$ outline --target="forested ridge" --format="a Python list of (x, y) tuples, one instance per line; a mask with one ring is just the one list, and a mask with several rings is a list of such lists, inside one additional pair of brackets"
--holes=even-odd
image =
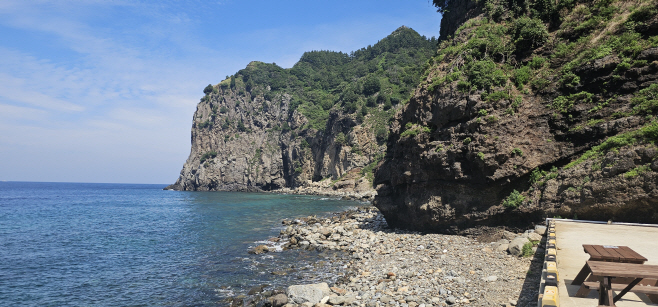
[(305, 52), (297, 63), (291, 69), (284, 69), (273, 63), (254, 62), (219, 84), (221, 90), (228, 88), (249, 91), (252, 97), (263, 95), (266, 100), (274, 100), (277, 95), (288, 94), (292, 96), (289, 109), (290, 114), (297, 110), (309, 119), (309, 124), (301, 129), (311, 128), (323, 132), (331, 109), (337, 109), (356, 116), (357, 121), (362, 122), (369, 113), (375, 112), (380, 122), (372, 129), (378, 129), (378, 135), (383, 142), (388, 131), (384, 124), (393, 114), (392, 107), (408, 100), (412, 91), (419, 82), (422, 66), (435, 52), (437, 39), (422, 36), (413, 30), (402, 26), (390, 35), (375, 44), (350, 53), (327, 51), (313, 51)]

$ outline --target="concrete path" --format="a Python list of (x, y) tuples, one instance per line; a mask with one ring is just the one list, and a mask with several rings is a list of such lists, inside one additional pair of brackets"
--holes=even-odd
[[(561, 307), (598, 306), (598, 291), (591, 291), (587, 298), (574, 297), (580, 286), (570, 286), (572, 281), (590, 256), (584, 252), (582, 244), (603, 245), (618, 245), (627, 246), (648, 259), (647, 264), (658, 265), (658, 227), (652, 227), (598, 224), (563, 221), (556, 221), (556, 232), (558, 268), (560, 280), (559, 290)], [(637, 295), (629, 292), (616, 305), (620, 307), (633, 306), (658, 306), (651, 303), (644, 294)]]

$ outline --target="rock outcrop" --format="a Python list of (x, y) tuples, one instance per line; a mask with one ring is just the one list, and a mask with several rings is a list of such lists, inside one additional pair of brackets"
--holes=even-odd
[[(219, 84), (217, 92), (209, 95), (206, 101), (200, 102), (195, 113), (192, 131), (192, 149), (177, 181), (170, 189), (194, 191), (255, 191), (302, 187), (317, 181), (337, 179), (351, 171), (358, 172), (372, 161), (377, 154), (382, 155), (385, 148), (378, 145), (375, 135), (369, 130), (357, 125), (352, 117), (337, 110), (331, 113), (325, 131), (300, 128), (307, 124), (307, 119), (297, 111), (289, 112), (291, 95), (282, 94), (268, 100), (263, 96), (254, 96), (242, 90), (223, 89)], [(336, 142), (337, 134), (345, 135), (345, 143)], [(362, 149), (358, 154), (352, 151), (353, 146)]]
[[(391, 226), (424, 231), (457, 233), (471, 227), (492, 226), (525, 227), (548, 216), (603, 220), (612, 219), (631, 222), (658, 222), (657, 174), (654, 168), (658, 125), (654, 116), (658, 86), (658, 62), (655, 39), (638, 30), (649, 29), (656, 14), (655, 6), (631, 6), (622, 1), (613, 5), (618, 22), (584, 31), (573, 22), (578, 19), (596, 18), (605, 7), (588, 9), (584, 4), (576, 2), (567, 10), (554, 9), (560, 14), (561, 23), (554, 20), (544, 24), (541, 20), (526, 18), (523, 11), (514, 16), (514, 10), (499, 10), (494, 7), (471, 8), (478, 16), (467, 21), (454, 31), (454, 38), (445, 37), (427, 72), (427, 77), (393, 121), (386, 156), (375, 177), (378, 194), (374, 202)], [(448, 10), (442, 23), (454, 24), (464, 19)], [(521, 33), (531, 27), (534, 41), (525, 41)], [(618, 44), (629, 37), (633, 37), (626, 47)], [(507, 12), (501, 18), (495, 12)]]
[(419, 82), (420, 67), (434, 52), (436, 38), (429, 39), (404, 26), (376, 44), (349, 54), (326, 51), (306, 52), (293, 68), (284, 69), (274, 64), (252, 62), (244, 69), (216, 85), (208, 85), (194, 115), (192, 128), (191, 151), (177, 181), (166, 189), (193, 191), (287, 191), (346, 196), (371, 200), (374, 194), (372, 183), (373, 170), (384, 155), (389, 121)]

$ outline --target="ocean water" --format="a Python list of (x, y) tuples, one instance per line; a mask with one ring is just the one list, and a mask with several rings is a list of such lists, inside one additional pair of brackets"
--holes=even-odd
[[(277, 235), (281, 228), (281, 219), (315, 215), (324, 215), (359, 205), (360, 203), (310, 196), (251, 193), (162, 191), (162, 185), (57, 183), (0, 182), (0, 306), (209, 306), (226, 305), (226, 297), (245, 293), (253, 286), (267, 284), (276, 287), (335, 278), (341, 260), (333, 253), (296, 250), (250, 256), (246, 251), (258, 241)], [(273, 275), (271, 272), (285, 270), (286, 275)]]

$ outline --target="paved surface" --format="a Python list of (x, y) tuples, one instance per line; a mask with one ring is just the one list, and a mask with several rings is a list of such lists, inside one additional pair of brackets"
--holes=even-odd
[[(556, 233), (558, 266), (560, 281), (559, 291), (561, 307), (598, 306), (598, 291), (591, 291), (587, 298), (574, 297), (580, 286), (570, 286), (571, 282), (578, 273), (590, 256), (583, 251), (582, 244), (605, 245), (623, 245), (631, 248), (649, 260), (645, 264), (658, 265), (658, 227), (651, 227), (598, 224), (556, 221)], [(658, 306), (651, 303), (645, 295), (629, 293), (615, 304), (620, 307), (633, 306)]]

